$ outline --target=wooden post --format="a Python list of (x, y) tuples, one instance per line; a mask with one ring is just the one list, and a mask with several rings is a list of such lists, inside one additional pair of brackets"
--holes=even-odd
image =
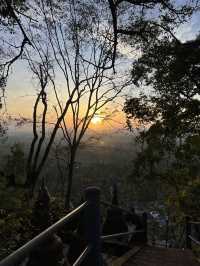
[(86, 239), (88, 244), (91, 248), (90, 254), (86, 257), (86, 261), (85, 265), (89, 265), (102, 266), (103, 262), (101, 252), (101, 242), (100, 238), (101, 234), (101, 227), (100, 206), (100, 189), (96, 187), (90, 187), (86, 189), (85, 194), (88, 205), (85, 210), (84, 214), (85, 234)]
[(145, 211), (142, 215), (143, 219), (144, 233), (144, 242), (147, 243), (148, 241), (148, 236), (147, 221), (147, 214)]
[(188, 215), (186, 218), (186, 248), (191, 249), (192, 245), (191, 244), (191, 240), (189, 236), (191, 235), (191, 227), (190, 218)]

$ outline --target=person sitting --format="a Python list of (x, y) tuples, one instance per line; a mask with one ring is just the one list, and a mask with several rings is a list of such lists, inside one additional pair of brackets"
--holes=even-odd
[(135, 209), (133, 206), (130, 211), (126, 216), (126, 220), (129, 225), (129, 227), (133, 227), (131, 228), (136, 231), (129, 239), (129, 243), (132, 244), (140, 244), (144, 239), (144, 235), (140, 232), (136, 232), (144, 229), (144, 224), (140, 216), (136, 214)]

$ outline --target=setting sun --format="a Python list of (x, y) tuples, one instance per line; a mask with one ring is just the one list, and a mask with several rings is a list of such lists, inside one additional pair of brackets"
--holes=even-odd
[(91, 119), (91, 123), (96, 125), (97, 124), (101, 123), (103, 119), (103, 118), (97, 115), (96, 115)]

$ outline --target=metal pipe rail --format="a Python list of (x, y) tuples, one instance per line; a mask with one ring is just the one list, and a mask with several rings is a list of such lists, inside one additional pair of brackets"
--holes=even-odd
[(115, 238), (121, 237), (134, 234), (135, 233), (143, 233), (146, 231), (142, 230), (136, 230), (127, 232), (113, 234), (111, 235), (101, 236), (101, 240), (109, 240)]
[(78, 258), (73, 265), (73, 266), (77, 266), (81, 265), (81, 264), (84, 260), (91, 250), (91, 247), (89, 246), (88, 245)]
[(197, 221), (189, 221), (190, 224), (193, 224), (200, 225), (200, 220), (199, 222)]
[(200, 246), (200, 241), (199, 241), (192, 236), (190, 235), (187, 237), (189, 237), (191, 241)]
[(56, 232), (75, 217), (78, 214), (84, 209), (85, 209), (88, 203), (86, 201), (74, 210), (62, 218), (54, 224), (42, 232), (27, 243), (18, 249), (0, 262), (0, 266), (12, 266), (14, 265), (21, 260), (22, 260), (27, 256), (28, 256), (31, 251), (40, 244), (46, 239), (50, 236)]
[(109, 203), (100, 201), (100, 190), (96, 187), (90, 187), (85, 190), (86, 201), (74, 210), (42, 232), (27, 243), (11, 254), (0, 262), (0, 266), (13, 266), (20, 262), (24, 259), (28, 257), (33, 250), (45, 240), (46, 240), (60, 229), (70, 221), (78, 214), (83, 211), (83, 216), (85, 229), (85, 239), (88, 245), (75, 262), (72, 266), (79, 266), (87, 256), (87, 261), (88, 265), (102, 266), (103, 264), (102, 256), (101, 251), (101, 243), (106, 240), (131, 235), (135, 233), (144, 233), (144, 241), (147, 242), (147, 214), (143, 212), (144, 226), (144, 230), (137, 230), (109, 235), (101, 236), (101, 228), (100, 224), (101, 220), (100, 211), (100, 202), (107, 206), (117, 208), (123, 211), (123, 212), (130, 213), (130, 211), (124, 209)]
[(200, 245), (200, 241), (196, 239), (192, 236), (192, 226), (195, 225), (200, 225), (200, 221), (195, 221), (189, 220), (192, 218), (188, 216), (186, 216), (186, 247), (190, 249), (192, 248), (192, 242), (198, 245)]

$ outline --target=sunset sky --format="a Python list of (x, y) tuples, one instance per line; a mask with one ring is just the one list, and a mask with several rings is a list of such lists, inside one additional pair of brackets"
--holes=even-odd
[[(38, 89), (37, 81), (33, 79), (32, 74), (28, 69), (28, 66), (22, 61), (18, 61), (12, 69), (12, 72), (9, 78), (8, 84), (6, 92), (6, 104), (8, 114), (14, 117), (20, 117), (32, 118), (33, 108)], [(111, 103), (110, 103), (100, 111), (96, 115), (90, 126), (91, 130), (96, 130), (100, 131), (107, 130), (114, 130), (120, 128), (124, 128), (125, 122), (125, 116), (122, 111), (124, 99), (124, 97), (118, 97)], [(54, 98), (53, 93), (50, 93), (48, 100), (50, 105), (49, 108), (48, 117), (49, 121), (55, 121), (55, 112), (52, 107)], [(60, 88), (60, 93), (62, 90)]]
[[(27, 65), (23, 60), (19, 60), (12, 66), (12, 71), (9, 78), (6, 93), (7, 113), (13, 116), (31, 117), (33, 108), (34, 101), (37, 94), (37, 82), (33, 80), (32, 75), (28, 69)], [(96, 118), (91, 125), (91, 128), (95, 128), (97, 130), (102, 130), (105, 128), (123, 128), (125, 121), (125, 117), (122, 111), (123, 105), (124, 97), (118, 97), (114, 103), (108, 105), (107, 109), (102, 109), (103, 114), (99, 114), (100, 118)], [(176, 34), (182, 41), (186, 41), (191, 39), (195, 37), (200, 31), (200, 13), (193, 16), (190, 22), (183, 25), (178, 29)], [(122, 53), (126, 55), (127, 59), (126, 58), (127, 62), (131, 63), (137, 55), (134, 55), (130, 47), (125, 47), (121, 46), (120, 49)], [(104, 117), (106, 112), (111, 114), (115, 110), (116, 110), (110, 120), (110, 122), (107, 118), (104, 122)], [(51, 112), (52, 108), (50, 108), (48, 116), (50, 121), (55, 119), (55, 114)], [(50, 94), (48, 98), (49, 105), (53, 104), (53, 95)], [(120, 62), (122, 68), (124, 62)], [(134, 94), (134, 91), (131, 92)]]

